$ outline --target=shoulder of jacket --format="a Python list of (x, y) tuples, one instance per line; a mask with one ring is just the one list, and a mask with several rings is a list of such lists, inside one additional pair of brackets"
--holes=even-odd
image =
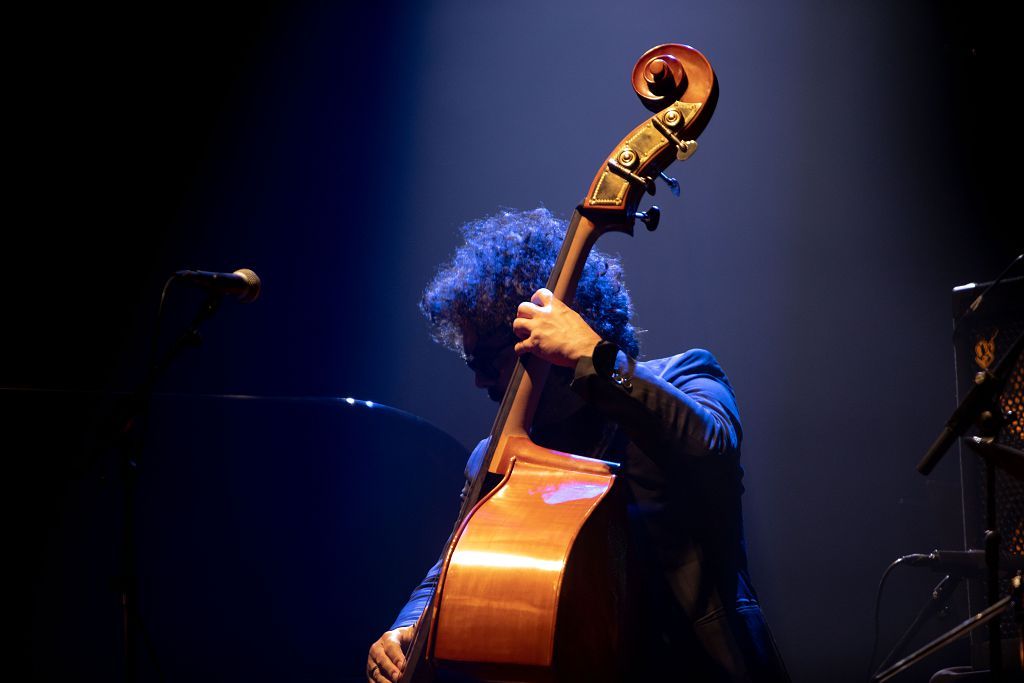
[(707, 349), (696, 348), (668, 357), (643, 361), (638, 363), (656, 374), (663, 377), (685, 375), (709, 375), (717, 377), (724, 377), (724, 373), (715, 357)]

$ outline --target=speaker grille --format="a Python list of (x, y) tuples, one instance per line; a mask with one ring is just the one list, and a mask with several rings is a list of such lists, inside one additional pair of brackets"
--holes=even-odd
[[(958, 403), (966, 395), (977, 372), (985, 368), (994, 369), (1019, 335), (1024, 333), (1024, 277), (1003, 282), (986, 295), (982, 306), (976, 314), (968, 315), (955, 340)], [(996, 510), (1002, 561), (1024, 557), (1024, 483), (997, 468), (994, 481)], [(986, 521), (987, 481), (984, 460), (970, 449), (960, 447), (965, 547), (983, 549)], [(1013, 367), (999, 400), (1004, 411), (1012, 410), (1016, 416), (998, 433), (998, 442), (1024, 451), (1024, 355)], [(954, 320), (959, 319), (987, 284), (954, 289), (953, 302)], [(968, 598), (971, 613), (975, 613), (987, 606), (987, 581), (970, 581)], [(988, 641), (987, 628), (977, 628), (970, 634), (976, 651)], [(1002, 618), (1001, 631), (1003, 640), (1016, 638), (1013, 618)], [(1000, 596), (1007, 595), (1011, 591), (1008, 577), (1000, 581)]]

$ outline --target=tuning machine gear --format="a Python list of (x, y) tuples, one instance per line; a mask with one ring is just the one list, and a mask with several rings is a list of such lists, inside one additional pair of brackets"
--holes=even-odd
[(669, 109), (662, 117), (656, 116), (651, 119), (651, 123), (660, 133), (676, 147), (676, 157), (678, 161), (684, 161), (688, 159), (696, 152), (698, 145), (697, 140), (682, 140), (671, 130), (681, 119), (678, 113), (675, 109)]
[(608, 169), (634, 185), (643, 189), (649, 194), (653, 195), (657, 192), (654, 177), (637, 175), (632, 169), (637, 166), (640, 158), (635, 150), (626, 144), (613, 158), (608, 160)]

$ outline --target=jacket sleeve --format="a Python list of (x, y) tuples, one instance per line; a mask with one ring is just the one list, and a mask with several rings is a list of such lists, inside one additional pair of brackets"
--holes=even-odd
[[(412, 625), (416, 623), (429, 603), (437, 585), (443, 560), (443, 554), (412, 592), (408, 600), (399, 613), (389, 630)], [(464, 499), (467, 493), (470, 481), (474, 478), (481, 465), (482, 461), (489, 439), (483, 439), (474, 449), (467, 463), (464, 473), (466, 481), (460, 494), (460, 499)]]
[(416, 623), (427, 606), (436, 588), (440, 572), (442, 559), (439, 559), (416, 588), (412, 592), (409, 599), (399, 613), (389, 630), (393, 630), (400, 627), (410, 626)]
[(608, 342), (600, 342), (591, 357), (582, 357), (576, 365), (572, 389), (620, 427), (634, 443), (653, 458), (687, 456), (699, 458), (738, 452), (742, 434), (735, 396), (726, 376), (712, 354), (702, 349), (695, 349), (664, 360), (641, 364)]

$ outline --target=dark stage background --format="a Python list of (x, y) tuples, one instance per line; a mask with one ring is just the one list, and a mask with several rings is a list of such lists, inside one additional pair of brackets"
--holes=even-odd
[[(205, 344), (184, 354), (158, 388), (181, 412), (156, 414), (143, 474), (167, 465), (166, 434), (211, 456), (253, 439), (243, 418), (173, 423), (172, 415), (194, 415), (209, 395), (248, 395), (264, 401), (258, 422), (283, 473), (329, 451), (349, 467), (328, 470), (320, 501), (366, 499), (365, 515), (379, 521), (375, 543), (320, 515), (293, 515), (331, 572), (297, 562), (247, 567), (261, 577), (260, 592), (286, 602), (297, 585), (312, 605), (320, 581), (325, 599), (319, 610), (280, 612), (273, 629), (254, 630), (245, 604), (213, 601), (196, 613), (157, 609), (174, 601), (152, 583), (141, 599), (169, 680), (229, 680), (242, 670), (250, 680), (342, 680), (359, 675), (365, 643), (340, 642), (352, 624), (372, 635), (387, 627), (408, 587), (366, 568), (397, 565), (414, 577), (430, 564), (405, 559), (406, 538), (451, 521), (463, 452), (488, 430), (494, 411), (458, 358), (431, 343), (415, 306), (422, 287), (455, 246), (459, 224), (503, 208), (546, 207), (567, 218), (610, 148), (646, 114), (628, 84), (635, 58), (658, 42), (686, 42), (705, 52), (721, 79), (719, 106), (694, 159), (671, 170), (684, 186), (682, 200), (658, 193), (664, 215), (658, 232), (609, 236), (599, 247), (622, 255), (637, 308), (644, 358), (700, 346), (714, 350), (738, 391), (745, 426), (746, 513), (753, 578), (795, 681), (859, 681), (866, 676), (876, 584), (885, 566), (899, 555), (960, 544), (958, 471), (954, 452), (925, 480), (913, 468), (955, 405), (949, 293), (954, 284), (992, 279), (1022, 247), (1012, 179), (1020, 145), (1007, 103), (1017, 79), (1010, 69), (1007, 20), (992, 3), (788, 2), (363, 3), (50, 7), (17, 15), (8, 100), (14, 176), (6, 228), (5, 355), (0, 386), (34, 392), (8, 392), (4, 449), (24, 498), (14, 519), (31, 575), (28, 651), (38, 679), (104, 680), (119, 672), (117, 605), (104, 573), (118, 552), (116, 515), (95, 512), (118, 486), (83, 467), (75, 445), (107, 393), (131, 389), (143, 375), (162, 281), (175, 270), (253, 268), (265, 281), (262, 298), (248, 307), (230, 301), (205, 328)], [(281, 397), (351, 397), (385, 404), (442, 448), (451, 486), (426, 493), (420, 511), (382, 517), (391, 490), (421, 476), (407, 453), (365, 474), (359, 452), (387, 425), (319, 422), (323, 441), (306, 439), (301, 407)], [(890, 579), (883, 605), (883, 653), (927, 599), (938, 575), (907, 568)], [(231, 467), (213, 461), (218, 477), (174, 478), (182, 502), (209, 498), (212, 480), (236, 514), (252, 491), (245, 460), (234, 453)], [(261, 534), (258, 517), (191, 522), (224, 531), (218, 549), (248, 580), (242, 545), (287, 534)], [(141, 534), (157, 549), (181, 512), (164, 490), (167, 508), (149, 509)], [(163, 344), (198, 304), (197, 293), (178, 289), (168, 298)], [(943, 665), (967, 662), (962, 645), (927, 662), (901, 680), (923, 680)], [(26, 417), (41, 389), (65, 409), (40, 426)], [(285, 482), (271, 500), (289, 511), (311, 500)], [(84, 575), (96, 578), (90, 600), (59, 601)], [(189, 649), (210, 622), (217, 622), (217, 647)], [(339, 586), (358, 593), (369, 612), (348, 611)], [(184, 554), (172, 566), (184, 574), (207, 559)], [(965, 616), (956, 614), (921, 633), (921, 643)], [(261, 666), (224, 667), (245, 657)], [(144, 656), (143, 679), (157, 679)]]

